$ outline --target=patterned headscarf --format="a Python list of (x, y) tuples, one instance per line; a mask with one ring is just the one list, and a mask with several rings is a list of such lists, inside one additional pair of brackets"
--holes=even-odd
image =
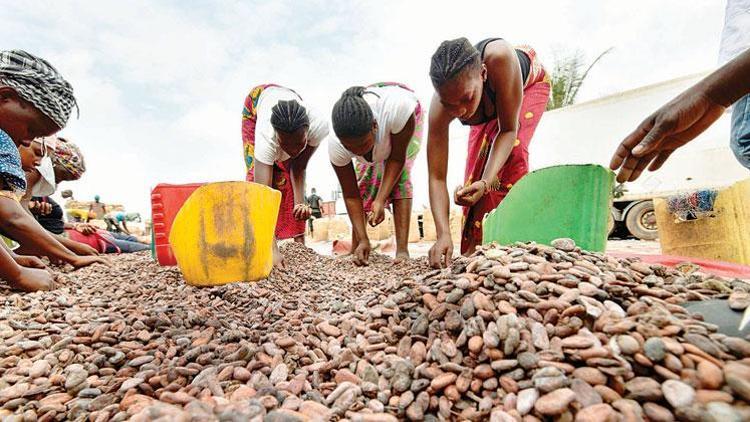
[(18, 148), (10, 137), (4, 131), (0, 130), (0, 177), (8, 189), (18, 192), (24, 192), (26, 189), (26, 180), (24, 171), (22, 170), (20, 154)]
[(84, 159), (79, 147), (70, 141), (61, 137), (58, 137), (52, 154), (50, 154), (53, 166), (66, 172), (71, 176), (72, 180), (78, 180), (86, 170)]
[(78, 111), (78, 106), (73, 93), (73, 88), (51, 64), (45, 60), (21, 50), (0, 51), (0, 85), (5, 85), (14, 88), (22, 98), (31, 103), (44, 114), (54, 121), (59, 128), (64, 128), (74, 106)]

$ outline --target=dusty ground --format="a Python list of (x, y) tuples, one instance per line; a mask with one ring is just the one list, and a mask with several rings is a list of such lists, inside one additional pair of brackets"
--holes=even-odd
[(678, 303), (726, 298), (732, 310), (750, 306), (749, 285), (585, 252), (562, 240), (555, 248), (536, 246), (487, 249), (470, 258), (458, 258), (450, 270), (429, 270), (423, 257), (398, 265), (382, 255), (372, 254), (370, 267), (356, 268), (348, 258), (334, 259), (290, 243), (282, 247), (289, 269), (274, 271), (267, 280), (208, 288), (186, 286), (177, 269), (158, 267), (146, 253), (116, 256), (112, 268), (97, 266), (66, 274), (58, 291), (20, 294), (0, 289), (0, 419), (18, 421), (126, 421), (306, 421), (329, 420), (369, 421), (424, 420), (569, 421), (692, 420), (750, 420), (750, 342), (716, 333), (716, 327), (685, 311)]
[[(614, 252), (653, 255), (657, 255), (661, 253), (660, 246), (658, 241), (622, 240), (609, 240), (607, 246), (607, 252)], [(409, 244), (410, 255), (414, 258), (426, 256), (433, 242), (418, 242)], [(315, 242), (307, 238), (307, 246), (313, 249), (320, 254), (325, 255), (332, 255), (332, 242)], [(455, 251), (459, 251), (459, 245), (455, 244)]]

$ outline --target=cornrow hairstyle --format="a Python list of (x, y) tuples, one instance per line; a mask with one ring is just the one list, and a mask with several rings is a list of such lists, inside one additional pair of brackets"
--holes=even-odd
[(452, 79), (469, 66), (475, 66), (479, 65), (480, 59), (479, 51), (464, 37), (456, 39), (442, 42), (431, 58), (430, 76), (434, 87), (438, 88), (448, 81)]
[(337, 137), (342, 138), (350, 138), (363, 136), (371, 130), (373, 125), (374, 116), (370, 107), (363, 97), (367, 93), (378, 96), (374, 92), (367, 91), (365, 87), (359, 86), (354, 86), (345, 90), (339, 100), (335, 103), (332, 113), (332, 123), (334, 131)]
[(303, 106), (295, 100), (280, 100), (272, 109), (272, 115), (270, 120), (271, 124), (276, 131), (281, 131), (286, 133), (290, 133), (295, 131), (301, 127), (309, 126), (309, 118), (305, 107)]

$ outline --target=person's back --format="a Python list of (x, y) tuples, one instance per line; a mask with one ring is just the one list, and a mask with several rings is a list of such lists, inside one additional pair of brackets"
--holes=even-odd
[(321, 203), (322, 199), (314, 193), (312, 193), (308, 198), (307, 203), (308, 201), (308, 204), (314, 212), (316, 211), (320, 211), (321, 207)]

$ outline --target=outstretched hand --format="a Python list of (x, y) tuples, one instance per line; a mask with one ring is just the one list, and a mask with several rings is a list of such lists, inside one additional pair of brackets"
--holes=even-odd
[(617, 181), (621, 183), (635, 181), (647, 167), (651, 171), (658, 170), (675, 150), (691, 141), (706, 129), (721, 116), (725, 108), (711, 100), (697, 88), (693, 87), (659, 109), (647, 118), (630, 134), (623, 140), (617, 149), (611, 161), (610, 168), (615, 171), (619, 169)]

